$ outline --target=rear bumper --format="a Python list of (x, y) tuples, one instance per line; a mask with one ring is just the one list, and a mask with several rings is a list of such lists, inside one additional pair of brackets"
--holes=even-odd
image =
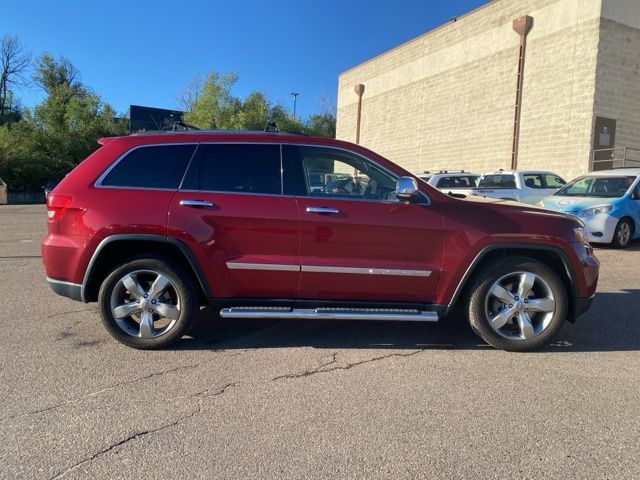
[(89, 238), (50, 232), (43, 240), (41, 244), (42, 259), (45, 269), (48, 278), (73, 284), (82, 284), (84, 275), (84, 268), (86, 265), (86, 256), (89, 251), (88, 244), (90, 240)]
[(53, 279), (47, 277), (47, 281), (50, 288), (57, 294), (78, 301), (84, 302), (84, 289), (82, 285), (72, 283)]

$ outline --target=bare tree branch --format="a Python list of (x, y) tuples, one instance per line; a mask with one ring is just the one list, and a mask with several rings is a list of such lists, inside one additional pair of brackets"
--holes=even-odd
[(186, 112), (190, 112), (194, 110), (195, 103), (201, 91), (203, 82), (201, 74), (197, 74), (191, 79), (185, 89), (184, 89), (178, 94), (177, 99), (179, 105), (182, 110)]
[(0, 39), (0, 114), (4, 114), (7, 109), (11, 107), (9, 101), (12, 96), (10, 95), (11, 87), (26, 85), (27, 83), (26, 73), (30, 66), (31, 62), (31, 56), (23, 47), (16, 36), (6, 35)]

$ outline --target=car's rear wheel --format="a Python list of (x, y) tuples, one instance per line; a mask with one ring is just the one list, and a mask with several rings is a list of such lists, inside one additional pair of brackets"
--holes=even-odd
[(191, 328), (197, 309), (197, 298), (191, 279), (187, 273), (177, 265), (170, 263), (158, 258), (139, 258), (127, 262), (113, 270), (104, 281), (99, 292), (99, 303), (102, 321), (111, 335), (120, 342), (131, 347), (141, 349), (153, 349), (165, 347), (179, 340)]
[(471, 287), (467, 308), (469, 321), (472, 327), (481, 338), (494, 347), (511, 351), (530, 351), (547, 344), (557, 334), (567, 315), (567, 295), (563, 283), (557, 274), (542, 262), (525, 257), (512, 257), (498, 263), (480, 272)]
[(633, 235), (633, 224), (629, 219), (623, 218), (618, 223), (614, 232), (613, 239), (611, 243), (612, 247), (616, 248), (623, 249), (629, 246), (631, 239)]

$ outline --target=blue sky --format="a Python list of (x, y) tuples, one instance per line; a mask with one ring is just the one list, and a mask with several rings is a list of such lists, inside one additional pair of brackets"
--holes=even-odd
[[(323, 99), (335, 109), (337, 82), (339, 73), (475, 8), (487, 0), (418, 1), (414, 0), (325, 0), (230, 1), (224, 0), (168, 2), (158, 1), (66, 1), (0, 0), (0, 35), (15, 34), (35, 57), (45, 52), (66, 57), (81, 71), (83, 82), (91, 87), (119, 112), (124, 112), (130, 103), (167, 108), (178, 108), (177, 95), (195, 74), (215, 70), (219, 72), (236, 72), (240, 77), (233, 94), (243, 97), (253, 90), (264, 91), (272, 101), (282, 101), (288, 108), (293, 108), (290, 92), (299, 91), (297, 114), (305, 116), (320, 110)], [(24, 105), (31, 106), (43, 97), (35, 87), (17, 92)]]

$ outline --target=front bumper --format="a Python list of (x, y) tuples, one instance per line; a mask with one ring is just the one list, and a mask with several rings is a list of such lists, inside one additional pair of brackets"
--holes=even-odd
[(614, 233), (618, 222), (617, 218), (610, 215), (602, 214), (590, 217), (580, 217), (580, 220), (584, 223), (590, 242), (595, 243), (611, 243), (613, 239)]
[(578, 297), (574, 299), (572, 307), (568, 317), (568, 321), (574, 322), (582, 315), (588, 311), (592, 304), (595, 297), (595, 294), (589, 297)]

